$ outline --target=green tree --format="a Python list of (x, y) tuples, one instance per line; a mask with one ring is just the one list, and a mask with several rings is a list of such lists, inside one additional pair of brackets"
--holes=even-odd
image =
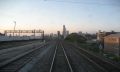
[(82, 43), (86, 42), (87, 39), (83, 36), (81, 35), (76, 34), (78, 33), (72, 33), (66, 37), (65, 40), (72, 42), (77, 42)]

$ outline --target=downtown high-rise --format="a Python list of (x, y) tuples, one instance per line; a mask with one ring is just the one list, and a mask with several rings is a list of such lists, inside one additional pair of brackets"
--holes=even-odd
[(65, 40), (66, 36), (67, 38), (68, 32), (66, 29), (65, 25), (63, 25), (63, 37)]

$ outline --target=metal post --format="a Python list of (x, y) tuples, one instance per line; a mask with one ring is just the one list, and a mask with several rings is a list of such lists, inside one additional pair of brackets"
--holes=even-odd
[(34, 30), (34, 40), (35, 38), (35, 28)]
[(19, 37), (20, 35), (20, 29), (19, 31)]
[(120, 56), (120, 37), (119, 39), (119, 58)]
[(14, 21), (14, 28), (13, 37), (14, 35), (16, 25), (16, 21)]
[(42, 39), (44, 42), (44, 30), (42, 36), (43, 37)]
[(4, 32), (5, 36), (7, 36), (7, 32), (5, 30)]

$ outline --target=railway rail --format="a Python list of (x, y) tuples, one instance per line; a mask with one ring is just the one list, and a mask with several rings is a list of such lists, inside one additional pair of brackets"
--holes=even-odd
[(52, 61), (49, 72), (73, 72), (73, 70), (70, 63), (65, 50), (61, 43), (58, 43), (58, 45), (56, 45), (56, 47), (53, 57)]
[(42, 42), (41, 40), (35, 40), (31, 41), (33, 40), (30, 40), (26, 41), (10, 41), (4, 42), (0, 42), (0, 50), (12, 48), (20, 46), (29, 45), (30, 44)]
[[(96, 56), (97, 55), (94, 55), (87, 51), (79, 47), (72, 45), (70, 46), (74, 46), (71, 48), (75, 48), (72, 50), (76, 50), (74, 51), (78, 52), (78, 54), (82, 56), (82, 57), (90, 62), (92, 62), (90, 63), (94, 65), (92, 66), (95, 66), (103, 72), (120, 72), (120, 67), (117, 66), (101, 58)], [(70, 44), (69, 43), (69, 45), (70, 45)]]
[(44, 50), (44, 46), (48, 45), (46, 44), (43, 45), (37, 48), (31, 49), (31, 50), (19, 55), (16, 57), (12, 58), (7, 61), (4, 62), (0, 64), (0, 72), (18, 72), (19, 70), (20, 69), (27, 63), (35, 56), (38, 54), (39, 54), (39, 52)]
[[(20, 69), (24, 68), (24, 67), (27, 63), (28, 65), (30, 61), (37, 56), (40, 55), (41, 52), (47, 48), (47, 49), (50, 48), (50, 52), (48, 49), (48, 52), (44, 52), (46, 53), (45, 57), (40, 57), (42, 58), (46, 58), (40, 60), (40, 65), (42, 66), (46, 66), (44, 67), (42, 68), (49, 69), (47, 70), (42, 69), (41, 68), (40, 66), (38, 70), (41, 71), (39, 70), (50, 72), (120, 72), (120, 68), (109, 62), (106, 62), (108, 61), (102, 59), (79, 47), (75, 46), (72, 44), (67, 43), (60, 41), (56, 42), (58, 43), (55, 42), (50, 44), (51, 43), (48, 43), (44, 44), (38, 47), (38, 44), (36, 47), (38, 48), (31, 48), (30, 50), (18, 55), (18, 56), (12, 58), (6, 61), (1, 62), (0, 65), (0, 72), (19, 72)], [(38, 63), (34, 66), (38, 66), (39, 65)], [(52, 49), (52, 47), (51, 44), (54, 44)], [(50, 46), (49, 45), (51, 46), (51, 48), (46, 46)], [(41, 61), (43, 62), (45, 62), (45, 63), (41, 63)], [(43, 65), (46, 63), (47, 63), (49, 64)], [(49, 62), (46, 62), (47, 60)], [(41, 60), (46, 60), (44, 61)], [(49, 65), (47, 66), (45, 65)], [(32, 72), (34, 72), (33, 70)], [(56, 45), (56, 48), (55, 46)]]

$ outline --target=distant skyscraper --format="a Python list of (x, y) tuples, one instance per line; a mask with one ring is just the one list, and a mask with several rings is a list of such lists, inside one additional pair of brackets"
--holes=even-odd
[(64, 24), (63, 26), (63, 38), (66, 38), (67, 34), (66, 28)]
[(60, 37), (60, 31), (57, 31), (58, 37), (59, 39)]
[(66, 34), (69, 35), (69, 32), (68, 29)]

